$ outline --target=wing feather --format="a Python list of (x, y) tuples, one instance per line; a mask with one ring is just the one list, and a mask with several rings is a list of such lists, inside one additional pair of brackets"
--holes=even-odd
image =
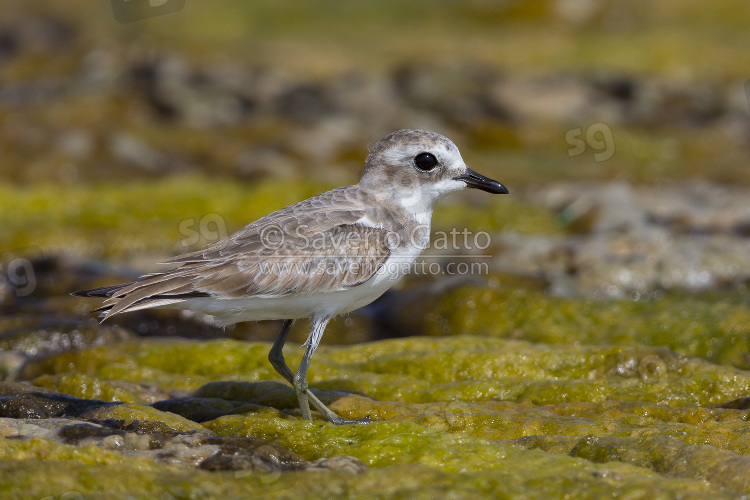
[(359, 223), (366, 213), (362, 199), (365, 195), (354, 186), (334, 190), (283, 209), (252, 223), (236, 233), (203, 250), (174, 257), (165, 261), (179, 266), (164, 272), (148, 275), (133, 283), (107, 289), (109, 297), (105, 302), (106, 318), (116, 313), (179, 302), (181, 297), (207, 296), (226, 299), (253, 296), (276, 297), (292, 294), (307, 294), (331, 292), (360, 285), (376, 274), (391, 254), (387, 239), (388, 230)]

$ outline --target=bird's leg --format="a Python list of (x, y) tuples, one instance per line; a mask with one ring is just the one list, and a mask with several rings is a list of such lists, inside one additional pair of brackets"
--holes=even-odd
[(309, 406), (311, 404), (319, 411), (323, 414), (325, 418), (336, 425), (351, 424), (362, 424), (369, 423), (369, 416), (361, 420), (349, 420), (340, 417), (327, 407), (308, 389), (307, 378), (307, 373), (313, 354), (319, 343), (330, 317), (317, 318), (313, 316), (312, 321), (312, 329), (309, 337), (306, 343), (307, 347), (297, 371), (293, 378), (293, 385), (297, 394), (298, 399), (304, 420), (312, 420)]
[[(321, 325), (321, 331), (316, 343), (312, 346), (312, 340), (308, 345), (303, 361), (300, 366), (296, 378), (292, 371), (286, 363), (283, 354), (283, 347), (285, 343), (290, 329), (294, 321), (292, 320), (285, 320), (282, 325), (281, 329), (269, 353), (268, 358), (275, 370), (294, 386), (304, 418), (310, 420), (311, 416), (309, 412), (309, 403), (312, 403), (314, 407), (323, 413), (326, 418), (335, 424), (360, 423), (369, 423), (369, 418), (361, 420), (347, 420), (339, 417), (322, 403), (307, 387), (306, 375), (312, 355), (319, 342), (320, 338), (328, 320)], [(298, 390), (296, 380), (297, 377), (301, 377), (300, 390)], [(305, 408), (307, 408), (307, 416), (305, 416)], [(304, 369), (304, 373), (299, 372)]]
[(293, 385), (297, 395), (303, 419), (306, 420), (312, 420), (308, 395), (309, 391), (306, 377), (312, 355), (314, 351), (312, 343), (307, 346), (305, 353), (296, 373), (293, 378)]
[(292, 371), (286, 363), (283, 353), (283, 347), (286, 341), (290, 329), (295, 320), (284, 320), (280, 331), (269, 353), (268, 358), (271, 364), (277, 372), (285, 378), (290, 384), (294, 384), (294, 375)]

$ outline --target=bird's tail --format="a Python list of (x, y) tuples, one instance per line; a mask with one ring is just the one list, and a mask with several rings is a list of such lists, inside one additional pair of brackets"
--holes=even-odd
[(91, 297), (102, 297), (106, 298), (110, 297), (119, 290), (120, 290), (132, 284), (133, 283), (126, 283), (117, 285), (101, 287), (92, 289), (77, 291), (70, 293), (74, 296)]
[(88, 297), (99, 297), (106, 298), (104, 305), (91, 311), (101, 313), (102, 321), (115, 314), (143, 309), (168, 306), (176, 304), (192, 298), (209, 297), (208, 293), (188, 289), (190, 284), (190, 280), (179, 275), (172, 275), (161, 273), (156, 273), (144, 276), (136, 282), (127, 283), (74, 292), (70, 295)]
[[(131, 283), (126, 283), (122, 284), (96, 288), (71, 292), (71, 296), (92, 297), (110, 298), (120, 290), (133, 284)], [(108, 304), (92, 310), (90, 313), (101, 313), (100, 316), (104, 316), (112, 308), (113, 304)]]

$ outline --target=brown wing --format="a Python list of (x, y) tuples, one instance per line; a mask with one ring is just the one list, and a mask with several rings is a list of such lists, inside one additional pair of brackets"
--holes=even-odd
[(184, 254), (168, 259), (163, 263), (181, 263), (213, 261), (239, 253), (250, 253), (269, 249), (274, 250), (273, 246), (279, 247), (279, 237), (282, 237), (284, 242), (289, 242), (302, 236), (310, 236), (321, 233), (340, 225), (354, 224), (365, 215), (362, 202), (365, 195), (355, 185), (335, 189), (274, 212), (253, 222), (244, 228), (204, 249), (195, 252)]
[(225, 298), (236, 298), (248, 296), (278, 296), (330, 292), (358, 285), (372, 277), (390, 256), (386, 230), (355, 224), (364, 214), (356, 197), (362, 193), (350, 187), (337, 189), (287, 208), (258, 220), (236, 233), (204, 250), (175, 257), (166, 262), (182, 264), (169, 271), (153, 275), (113, 291), (104, 306), (110, 307), (105, 317), (139, 307), (146, 307), (148, 302), (181, 301), (181, 297), (210, 296)]

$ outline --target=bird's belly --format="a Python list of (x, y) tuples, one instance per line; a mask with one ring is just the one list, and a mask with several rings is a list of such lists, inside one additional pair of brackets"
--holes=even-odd
[(279, 296), (258, 296), (224, 299), (210, 297), (190, 299), (168, 307), (197, 311), (213, 316), (217, 322), (227, 325), (244, 321), (256, 321), (280, 319), (295, 319), (309, 317), (315, 314), (324, 313), (333, 316), (355, 310), (368, 304), (375, 300), (407, 273), (419, 253), (412, 251), (395, 253), (382, 266), (375, 275), (360, 285), (330, 292), (313, 293)]

